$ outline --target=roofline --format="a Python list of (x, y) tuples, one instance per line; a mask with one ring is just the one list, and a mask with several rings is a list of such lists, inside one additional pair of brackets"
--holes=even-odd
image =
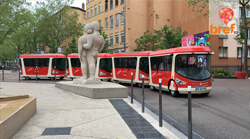
[(80, 10), (85, 12), (87, 11), (82, 9), (82, 8), (71, 6), (71, 8)]

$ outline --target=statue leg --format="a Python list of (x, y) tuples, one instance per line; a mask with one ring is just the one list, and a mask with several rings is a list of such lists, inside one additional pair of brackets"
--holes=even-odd
[(93, 80), (95, 77), (95, 57), (91, 55), (88, 55), (87, 58), (89, 70), (89, 74), (91, 76), (87, 79), (89, 80)]
[(87, 61), (86, 57), (81, 57), (81, 68), (83, 76), (80, 78), (86, 80), (87, 78), (87, 69), (88, 69), (87, 65)]

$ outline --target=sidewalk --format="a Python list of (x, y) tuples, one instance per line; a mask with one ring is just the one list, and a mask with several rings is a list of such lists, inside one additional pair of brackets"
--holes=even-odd
[[(13, 137), (11, 139), (66, 139), (101, 138), (124, 139), (135, 139), (147, 135), (153, 137), (150, 135), (162, 135), (166, 138), (171, 139), (177, 139), (178, 137), (164, 127), (159, 127), (159, 122), (147, 113), (141, 113), (141, 108), (134, 104), (130, 104), (130, 99), (91, 99), (76, 95), (57, 88), (56, 88), (54, 84), (19, 83), (7, 82), (1, 82), (0, 87), (0, 94), (11, 95), (17, 95), (26, 94), (37, 98), (37, 111)], [(54, 132), (48, 128), (56, 128), (57, 132)], [(146, 122), (151, 124), (146, 126), (141, 124)], [(125, 104), (128, 109), (128, 114), (125, 110)], [(65, 128), (63, 131), (57, 128)], [(44, 135), (48, 133), (53, 135)], [(118, 108), (121, 108), (119, 112)], [(136, 113), (133, 113), (134, 109)], [(142, 128), (144, 132), (141, 132)], [(142, 117), (144, 118), (137, 118)], [(69, 135), (62, 135), (67, 134)]]

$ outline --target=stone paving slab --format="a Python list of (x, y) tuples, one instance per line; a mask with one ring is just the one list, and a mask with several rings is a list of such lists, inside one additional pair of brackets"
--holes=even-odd
[[(122, 139), (136, 139), (136, 137), (122, 118), (109, 101), (108, 99), (91, 99), (81, 96), (56, 88), (54, 84), (19, 83), (3, 82), (1, 85), (1, 94), (8, 95), (19, 95), (24, 93), (37, 98), (37, 112), (33, 116), (11, 139), (67, 139), (103, 138)], [(139, 107), (135, 104), (128, 104), (147, 120), (157, 130), (166, 138), (176, 139), (178, 138), (165, 127), (159, 127), (157, 121), (148, 114), (139, 112)], [(62, 128), (64, 127), (71, 127), (70, 135), (66, 135), (42, 136), (42, 134), (46, 128)], [(130, 101), (126, 98), (124, 101), (128, 103)]]

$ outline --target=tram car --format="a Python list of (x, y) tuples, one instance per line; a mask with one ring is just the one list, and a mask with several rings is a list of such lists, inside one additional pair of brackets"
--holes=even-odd
[(56, 78), (63, 79), (65, 76), (66, 78), (66, 57), (64, 54), (60, 54), (57, 53), (53, 54), (24, 54), (20, 55), (20, 76), (28, 80), (29, 79), (36, 78), (36, 74), (37, 76), (37, 78), (49, 78), (52, 80), (54, 80), (56, 76)]

